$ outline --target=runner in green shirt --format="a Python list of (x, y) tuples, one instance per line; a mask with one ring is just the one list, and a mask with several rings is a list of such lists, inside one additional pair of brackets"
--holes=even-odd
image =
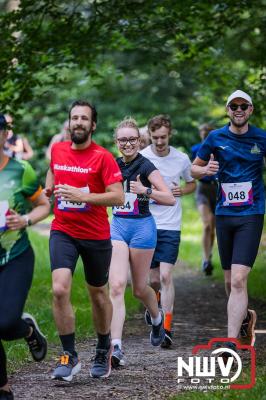
[(0, 113), (0, 235), (0, 400), (13, 400), (13, 395), (8, 384), (6, 366), (7, 362), (2, 340), (8, 341), (23, 338), (27, 341), (32, 356), (35, 361), (41, 361), (46, 356), (47, 344), (45, 337), (40, 331), (35, 320), (30, 314), (22, 313), (32, 281), (34, 265), (34, 255), (26, 231), (26, 227), (35, 223), (46, 217), (49, 213), (49, 202), (38, 183), (34, 170), (27, 162), (8, 158), (3, 151), (8, 132), (8, 126), (4, 116)]

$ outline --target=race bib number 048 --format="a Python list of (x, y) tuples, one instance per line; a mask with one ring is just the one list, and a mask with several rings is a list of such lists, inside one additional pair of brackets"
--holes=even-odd
[(222, 194), (222, 202), (223, 206), (238, 206), (249, 205), (253, 204), (253, 195), (252, 182), (240, 182), (238, 183), (223, 183), (221, 184)]
[(125, 192), (125, 201), (123, 205), (121, 206), (114, 206), (113, 209), (113, 214), (116, 215), (137, 215), (139, 214), (139, 210), (138, 203), (137, 194)]

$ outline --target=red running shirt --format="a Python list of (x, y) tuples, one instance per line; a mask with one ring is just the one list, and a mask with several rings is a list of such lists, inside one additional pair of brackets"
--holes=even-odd
[[(66, 184), (80, 188), (86, 192), (97, 193), (104, 193), (107, 186), (122, 181), (121, 171), (111, 153), (102, 147), (93, 142), (88, 148), (81, 150), (73, 150), (71, 147), (71, 142), (62, 142), (53, 144), (51, 155), (51, 162), (50, 166), (54, 176), (54, 184)], [(55, 217), (52, 223), (51, 229), (61, 231), (75, 238), (93, 240), (105, 240), (110, 238), (110, 230), (106, 208), (105, 206), (97, 206), (86, 203), (80, 203), (72, 202), (56, 199), (54, 209), (54, 213)]]

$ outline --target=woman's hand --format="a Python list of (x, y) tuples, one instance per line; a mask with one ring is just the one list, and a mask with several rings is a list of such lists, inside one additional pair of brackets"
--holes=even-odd
[(138, 175), (136, 181), (130, 181), (130, 192), (136, 194), (145, 194), (147, 188), (141, 183), (140, 179), (140, 175)]

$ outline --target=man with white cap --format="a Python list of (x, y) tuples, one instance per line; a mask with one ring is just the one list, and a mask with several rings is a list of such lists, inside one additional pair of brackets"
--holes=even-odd
[[(249, 118), (253, 111), (253, 105), (251, 97), (241, 90), (236, 90), (227, 98), (226, 109), (230, 122), (222, 128), (212, 131), (202, 145), (192, 167), (192, 176), (196, 178), (217, 174), (219, 183), (216, 211), (216, 227), (218, 247), (222, 266), (224, 271), (225, 287), (228, 298), (228, 338), (238, 338), (241, 344), (254, 345), (255, 338), (256, 311), (248, 309), (247, 281), (249, 273), (255, 261), (260, 241), (263, 226), (265, 207), (262, 175), (263, 159), (266, 154), (266, 132), (249, 124)], [(228, 347), (233, 347), (233, 343), (228, 342)]]

